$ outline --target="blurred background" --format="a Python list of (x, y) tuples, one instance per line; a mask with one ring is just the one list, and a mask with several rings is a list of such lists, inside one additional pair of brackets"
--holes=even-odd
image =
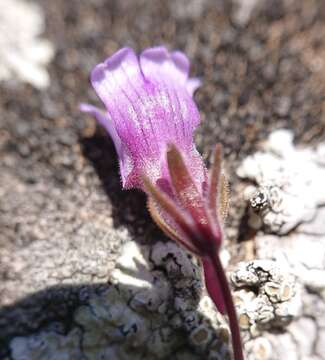
[(283, 128), (292, 129), (297, 145), (312, 145), (324, 141), (325, 130), (325, 2), (321, 0), (101, 0), (0, 0), (1, 9), (0, 16), (0, 358), (8, 358), (10, 342), (14, 336), (30, 334), (55, 322), (63, 333), (71, 327), (71, 315), (78, 306), (87, 302), (93, 292), (99, 291), (94, 284), (105, 282), (114, 265), (120, 246), (131, 238), (146, 244), (153, 238), (164, 238), (148, 217), (144, 196), (136, 191), (124, 192), (121, 188), (115, 151), (110, 139), (91, 117), (79, 112), (78, 107), (81, 102), (99, 103), (89, 83), (89, 74), (92, 68), (121, 47), (128, 46), (139, 52), (147, 47), (161, 45), (184, 51), (192, 61), (191, 74), (202, 78), (202, 85), (195, 96), (201, 116), (201, 124), (196, 134), (196, 144), (208, 163), (212, 147), (217, 141), (223, 144), (234, 204), (228, 222), (229, 240), (236, 242), (243, 237), (243, 219), (247, 205), (239, 199), (241, 189), (235, 171), (241, 161), (259, 148), (260, 143), (275, 129)]

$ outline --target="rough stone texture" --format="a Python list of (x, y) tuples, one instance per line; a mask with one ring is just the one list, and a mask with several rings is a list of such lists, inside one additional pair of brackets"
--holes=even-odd
[(295, 277), (291, 274), (286, 273), (275, 261), (263, 260), (256, 260), (251, 262), (238, 264), (237, 268), (231, 275), (231, 280), (235, 290), (234, 294), (235, 304), (236, 304), (241, 328), (247, 331), (246, 335), (243, 332), (243, 338), (247, 340), (251, 338), (255, 338), (262, 334), (265, 330), (285, 328), (291, 321), (302, 314), (302, 309), (301, 290), (299, 284), (296, 284)]
[(50, 79), (45, 67), (52, 59), (54, 54), (53, 45), (48, 41), (37, 37), (44, 31), (44, 16), (41, 8), (35, 4), (21, 0), (2, 0), (1, 4), (0, 23), (0, 80), (4, 80), (17, 79), (21, 81), (27, 82), (40, 89), (47, 87), (50, 83)]
[(255, 192), (250, 199), (251, 206), (257, 214), (250, 219), (250, 224), (258, 229), (263, 224), (268, 231), (282, 235), (287, 233), (303, 222), (309, 223), (315, 218), (318, 207), (325, 204), (325, 195), (321, 190), (325, 181), (325, 167), (324, 144), (321, 144), (314, 149), (297, 149), (293, 144), (293, 133), (288, 130), (277, 130), (270, 135), (263, 145), (263, 151), (258, 152), (251, 156), (247, 157), (237, 171), (238, 176), (254, 181), (258, 188), (248, 188), (247, 195)]
[[(259, 228), (271, 230), (274, 234), (266, 234), (261, 231), (254, 234), (255, 255), (261, 262), (272, 261), (285, 271), (290, 271), (301, 286), (299, 297), (301, 303), (286, 330), (280, 334), (265, 333), (262, 347), (267, 354), (266, 359), (281, 359), (287, 356), (291, 359), (324, 359), (324, 353), (322, 348), (325, 335), (325, 315), (324, 311), (325, 303), (325, 227), (324, 218), (325, 214), (324, 199), (322, 191), (325, 173), (323, 143), (314, 148), (305, 147), (298, 149), (292, 145), (292, 134), (288, 131), (281, 130), (272, 134), (267, 142), (263, 144), (263, 151), (247, 158), (237, 172), (242, 176), (249, 178), (257, 183), (257, 193), (266, 193), (267, 205), (256, 207), (256, 195), (251, 199), (250, 203), (257, 212), (253, 217), (258, 216), (259, 221), (253, 218), (250, 222), (254, 227), (259, 222)], [(246, 284), (254, 283), (257, 277), (244, 273), (239, 276), (233, 275), (237, 283), (242, 276)], [(251, 340), (250, 348), (253, 357), (256, 344)], [(271, 194), (269, 189), (277, 187), (278, 191)], [(288, 286), (286, 281), (281, 281), (282, 286)], [(276, 210), (274, 203), (280, 204)], [(286, 314), (290, 313), (287, 306)], [(269, 185), (266, 191), (265, 183)], [(270, 291), (274, 292), (273, 285)], [(280, 289), (277, 285), (275, 290)]]
[[(104, 342), (99, 351), (108, 351), (105, 327), (98, 334), (98, 322), (86, 323), (89, 336), (85, 336), (82, 319), (77, 317), (80, 311), (99, 321), (107, 322), (107, 295), (113, 287), (107, 283), (123, 243), (136, 242), (140, 247), (155, 248), (165, 240), (149, 219), (143, 195), (134, 191), (122, 192), (113, 144), (104, 132), (96, 127), (94, 120), (78, 112), (78, 103), (96, 100), (88, 82), (90, 68), (120, 47), (127, 45), (139, 50), (157, 43), (184, 50), (194, 63), (192, 72), (202, 78), (203, 84), (196, 97), (202, 116), (202, 124), (195, 137), (205, 159), (209, 159), (212, 146), (219, 141), (223, 143), (232, 192), (232, 203), (226, 229), (228, 241), (227, 246), (231, 269), (237, 260), (251, 260), (258, 257), (279, 262), (280, 268), (287, 267), (284, 273), (293, 273), (297, 288), (301, 287), (303, 313), (279, 331), (263, 332), (262, 336), (246, 340), (248, 359), (296, 359), (299, 352), (304, 360), (322, 359), (325, 348), (325, 320), (319, 314), (325, 313), (323, 298), (322, 216), (317, 216), (313, 221), (299, 225), (294, 232), (282, 237), (260, 233), (248, 226), (245, 201), (242, 196), (244, 185), (234, 174), (243, 159), (259, 149), (260, 144), (276, 127), (293, 129), (296, 141), (302, 144), (318, 143), (324, 140), (325, 46), (325, 3), (321, 0), (294, 0), (250, 1), (203, 0), (179, 1), (40, 0), (36, 3), (45, 15), (45, 31), (38, 39), (49, 39), (56, 50), (55, 57), (47, 67), (51, 81), (47, 89), (41, 91), (12, 77), (0, 84), (0, 358), (24, 357), (47, 359), (65, 357), (69, 348), (71, 358), (80, 359), (81, 341), (86, 341), (89, 354), (97, 349), (92, 344)], [(208, 319), (213, 312), (196, 298), (199, 308), (180, 301), (169, 308), (183, 316), (173, 323), (173, 334), (178, 333), (182, 347), (176, 352), (179, 359), (196, 359), (209, 350), (210, 357), (216, 358), (221, 345), (227, 338), (227, 329), (222, 325), (216, 333), (208, 327), (193, 326), (185, 311), (195, 319)], [(177, 294), (175, 282), (167, 277), (167, 266), (158, 265), (159, 291), (166, 286), (168, 294)], [(146, 317), (137, 310), (131, 313), (141, 321)], [(305, 327), (310, 333), (310, 341), (300, 334)], [(150, 292), (142, 291), (140, 299), (147, 301)], [(15, 22), (16, 27), (26, 25), (28, 20)], [(92, 312), (93, 308), (102, 311), (98, 317)], [(2, 6), (1, 27), (6, 16)], [(164, 325), (166, 316), (163, 312), (159, 318)], [(271, 245), (258, 245), (269, 239)], [(169, 341), (169, 330), (162, 337)], [(274, 258), (273, 249), (282, 255)], [(113, 350), (123, 352), (124, 345)], [(123, 292), (121, 300), (129, 298)], [(142, 351), (151, 351), (151, 345)]]
[(73, 314), (73, 327), (64, 336), (58, 323), (55, 329), (45, 329), (31, 336), (15, 337), (10, 343), (11, 355), (14, 360), (31, 359), (49, 359), (58, 357), (64, 359), (130, 359), (166, 359), (172, 357), (178, 359), (199, 358), (222, 359), (229, 357), (228, 341), (229, 333), (224, 320), (215, 310), (211, 301), (206, 295), (200, 296), (202, 291), (199, 268), (190, 255), (183, 251), (174, 243), (158, 243), (154, 246), (140, 246), (133, 242), (129, 242), (124, 247), (110, 278), (111, 284), (108, 289), (90, 299), (88, 304), (78, 307)]
[[(197, 261), (175, 244), (158, 242), (153, 246), (140, 246), (134, 242), (128, 242), (124, 246), (109, 279), (110, 283), (107, 289), (90, 297), (88, 303), (81, 305), (74, 310), (69, 331), (66, 335), (62, 330), (64, 326), (61, 322), (52, 323), (32, 335), (15, 337), (10, 342), (11, 355), (14, 360), (31, 359), (40, 360), (59, 356), (63, 359), (76, 359), (80, 358), (93, 359), (105, 358), (122, 359), (166, 359), (174, 356), (178, 359), (187, 359), (192, 352), (192, 358), (221, 359), (229, 358), (229, 329), (225, 320), (215, 309), (213, 304), (202, 287), (200, 269)], [(302, 312), (300, 289), (293, 276), (282, 271), (277, 266), (276, 262), (257, 260), (252, 262), (238, 264), (230, 276), (234, 289), (234, 295), (244, 342), (248, 343), (248, 351), (260, 352), (265, 343), (259, 337), (256, 344), (250, 340), (261, 336), (264, 331), (272, 329), (284, 329), (292, 320), (301, 316)]]

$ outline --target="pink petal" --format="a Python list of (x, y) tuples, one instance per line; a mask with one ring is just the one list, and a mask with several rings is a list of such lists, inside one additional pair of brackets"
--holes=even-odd
[(191, 97), (195, 91), (201, 84), (200, 80), (196, 78), (189, 79), (190, 62), (186, 55), (180, 51), (176, 51), (169, 53), (165, 47), (155, 47), (147, 49), (141, 53), (140, 58), (141, 67), (146, 77), (151, 78), (155, 78), (159, 81), (168, 78), (176, 84), (180, 84), (183, 88), (184, 86)]
[(122, 181), (124, 184), (129, 176), (132, 172), (133, 165), (131, 157), (125, 149), (116, 131), (114, 124), (106, 112), (98, 108), (89, 104), (80, 104), (80, 110), (84, 112), (92, 114), (103, 127), (107, 130), (111, 137), (115, 146), (118, 155), (120, 166), (120, 170)]
[(121, 141), (116, 131), (114, 124), (105, 111), (102, 110), (92, 105), (83, 103), (81, 104), (80, 105), (80, 110), (84, 112), (89, 113), (94, 116), (101, 125), (107, 130), (111, 137), (113, 141), (116, 148), (116, 150), (119, 156), (121, 155)]
[(201, 80), (198, 78), (190, 78), (192, 79), (188, 79), (186, 84), (186, 88), (188, 92), (192, 97), (194, 93), (201, 85)]
[(127, 151), (131, 161), (132, 171), (122, 168), (125, 162), (122, 161), (121, 171), (129, 175), (123, 176), (123, 184), (125, 188), (135, 187), (142, 188), (140, 176), (143, 172), (154, 182), (163, 176), (165, 159), (166, 147), (168, 143), (176, 143), (188, 157), (188, 163), (200, 163), (193, 141), (193, 133), (199, 122), (199, 113), (187, 89), (189, 64), (188, 60), (184, 54), (177, 52), (170, 54), (163, 48), (155, 48), (145, 51), (141, 56), (141, 66), (133, 50), (125, 47), (105, 61), (94, 68), (91, 75), (91, 81), (98, 95), (104, 103), (117, 135), (123, 145), (118, 156), (123, 157), (123, 152)]
[(150, 78), (154, 77), (159, 79), (160, 78), (168, 78), (178, 82), (184, 86), (188, 78), (189, 68), (189, 61), (183, 53), (176, 51), (170, 54), (165, 47), (155, 47), (144, 50), (141, 54), (140, 59), (141, 67), (146, 77)]

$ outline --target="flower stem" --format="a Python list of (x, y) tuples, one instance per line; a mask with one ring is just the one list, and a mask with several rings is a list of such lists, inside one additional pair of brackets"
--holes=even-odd
[(232, 341), (233, 352), (234, 356), (234, 360), (244, 360), (243, 351), (238, 321), (236, 311), (228, 282), (227, 278), (220, 260), (219, 256), (216, 254), (215, 256), (211, 256), (211, 260), (215, 269), (217, 275), (220, 282), (221, 287), (223, 290), (223, 295), (226, 309), (229, 321), (230, 328)]

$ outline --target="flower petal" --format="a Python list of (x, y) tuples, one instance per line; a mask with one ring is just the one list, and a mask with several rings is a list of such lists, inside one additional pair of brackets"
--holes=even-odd
[(140, 56), (140, 62), (144, 75), (148, 78), (155, 78), (159, 80), (166, 78), (175, 83), (185, 88), (190, 96), (192, 96), (194, 92), (201, 84), (198, 78), (189, 79), (189, 74), (190, 64), (189, 60), (185, 54), (179, 51), (176, 51), (169, 53), (165, 47), (160, 46), (160, 47), (149, 48), (142, 52)]
[[(163, 104), (168, 108), (167, 115), (169, 128), (169, 132), (175, 131), (176, 140), (179, 147), (186, 149), (180, 141), (186, 142), (188, 146), (193, 143), (193, 133), (199, 122), (199, 113), (191, 97), (187, 90), (187, 82), (188, 78), (189, 62), (186, 56), (180, 52), (169, 53), (165, 47), (156, 47), (143, 51), (140, 57), (140, 62), (141, 68), (146, 80), (154, 84), (159, 88), (165, 103)], [(168, 142), (173, 142), (171, 137)]]
[(142, 52), (140, 56), (140, 63), (143, 70), (145, 76), (149, 78), (153, 76), (168, 78), (178, 82), (185, 86), (188, 77), (189, 69), (189, 61), (186, 56), (182, 53), (178, 51), (171, 53), (164, 47), (160, 46), (161, 47), (156, 47), (147, 49)]
[[(123, 48), (109, 58), (103, 63), (98, 64), (93, 70), (91, 74), (91, 82), (98, 95), (104, 103), (111, 118), (115, 125), (117, 133), (123, 142), (127, 144), (132, 143), (136, 137), (141, 135), (141, 128), (139, 121), (138, 115), (134, 109), (134, 105), (137, 101), (138, 95), (132, 91), (133, 82), (143, 82), (142, 76), (136, 55), (131, 49)], [(124, 134), (128, 134), (127, 138)]]
[(94, 116), (97, 120), (107, 131), (110, 134), (118, 155), (120, 166), (120, 171), (123, 184), (126, 183), (126, 179), (131, 176), (133, 166), (132, 164), (132, 160), (128, 152), (124, 147), (116, 131), (115, 126), (111, 119), (109, 118), (108, 114), (104, 111), (92, 105), (82, 103), (84, 104), (80, 104), (80, 110), (84, 112), (89, 113)]
[(201, 80), (198, 78), (191, 78), (190, 80), (189, 78), (186, 84), (186, 88), (188, 92), (192, 97), (194, 93), (201, 85)]
[(100, 124), (101, 125), (105, 128), (110, 135), (114, 143), (117, 152), (119, 157), (121, 154), (121, 141), (116, 131), (114, 124), (105, 111), (102, 110), (92, 105), (83, 103), (81, 104), (80, 105), (80, 110), (84, 112), (89, 113), (95, 117)]
[[(199, 122), (199, 114), (195, 104), (188, 92), (186, 87), (189, 65), (188, 60), (184, 54), (177, 52), (170, 54), (163, 48), (156, 48), (145, 51), (141, 56), (141, 68), (134, 51), (128, 48), (123, 48), (105, 61), (94, 68), (91, 75), (91, 81), (98, 95), (106, 106), (108, 114), (112, 121), (118, 137), (132, 160), (132, 178), (124, 177), (123, 186), (127, 188), (134, 187), (142, 188), (140, 174), (144, 172), (154, 182), (163, 176), (166, 147), (168, 143), (176, 143), (189, 157), (189, 163), (198, 163), (198, 158), (193, 142), (193, 132)], [(162, 53), (164, 59), (168, 57), (168, 61), (163, 60), (162, 71), (158, 77), (151, 75), (152, 63), (151, 56), (160, 58)], [(130, 173), (129, 169), (123, 173)], [(147, 54), (150, 59), (146, 58)]]

